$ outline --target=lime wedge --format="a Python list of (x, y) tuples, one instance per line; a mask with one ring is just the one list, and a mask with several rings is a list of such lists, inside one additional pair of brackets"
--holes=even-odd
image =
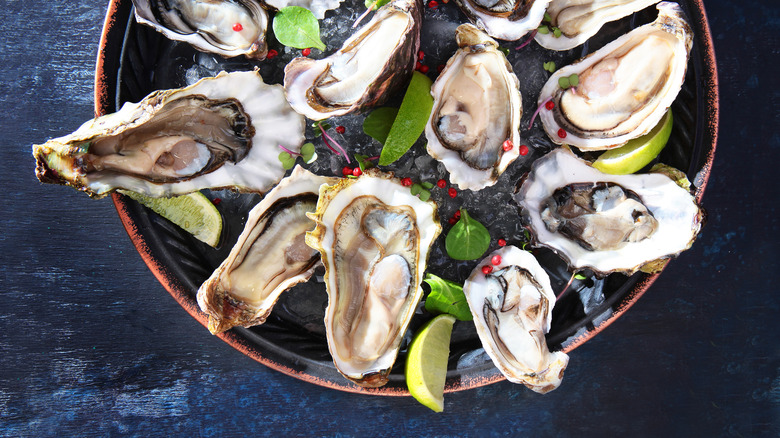
[(671, 108), (666, 113), (659, 123), (647, 134), (632, 140), (620, 147), (606, 151), (593, 163), (593, 167), (605, 173), (614, 174), (631, 174), (641, 169), (653, 160), (662, 150), (665, 146), (671, 133), (673, 122)]
[(206, 196), (199, 192), (168, 198), (153, 198), (131, 191), (119, 190), (119, 192), (139, 202), (191, 234), (199, 240), (213, 247), (218, 244), (222, 229), (222, 219), (221, 215), (215, 206)]
[(441, 314), (432, 319), (421, 328), (412, 340), (408, 352), (405, 370), (405, 375), (408, 388), (412, 396), (422, 404), (436, 412), (443, 412), (443, 396), (449, 353), (450, 339), (454, 322), (456, 318), (449, 314)]

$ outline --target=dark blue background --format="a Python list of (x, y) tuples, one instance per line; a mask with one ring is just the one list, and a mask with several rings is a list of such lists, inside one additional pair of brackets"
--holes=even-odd
[(780, 20), (777, 0), (742, 2), (711, 0), (706, 4), (718, 61), (721, 109), (718, 151), (703, 202), (710, 218), (695, 246), (671, 264), (652, 288), (629, 312), (600, 335), (574, 351), (562, 387), (544, 396), (507, 382), (445, 396), (445, 413), (436, 415), (411, 399), (348, 394), (307, 384), (263, 367), (208, 333), (167, 294), (137, 256), (109, 200), (94, 201), (70, 188), (40, 185), (34, 177), (30, 145), (69, 132), (93, 115), (94, 62), (107, 0), (29, 2), (2, 0), (0, 4), (0, 144), (0, 177), (4, 197), (0, 214), (0, 436), (80, 435), (223, 436), (283, 434), (361, 436), (436, 435), (440, 436), (481, 435), (602, 436), (777, 436), (780, 432), (780, 386), (777, 193), (780, 97), (777, 80)]

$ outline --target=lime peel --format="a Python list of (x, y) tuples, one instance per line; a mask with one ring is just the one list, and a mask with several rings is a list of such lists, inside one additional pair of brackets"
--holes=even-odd
[(222, 230), (222, 217), (215, 205), (206, 196), (199, 192), (167, 198), (153, 198), (135, 192), (124, 190), (117, 190), (121, 193), (137, 201), (191, 234), (197, 239), (213, 247), (217, 247)]
[(436, 412), (443, 412), (443, 398), (452, 329), (456, 319), (452, 314), (440, 314), (429, 321), (417, 332), (412, 341), (408, 351), (405, 369), (406, 382), (410, 393), (417, 401)]

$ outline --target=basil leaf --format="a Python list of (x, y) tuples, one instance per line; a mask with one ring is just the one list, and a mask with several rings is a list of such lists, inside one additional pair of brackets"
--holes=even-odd
[(319, 34), (320, 33), (319, 24), (312, 12), (305, 8), (298, 6), (288, 6), (278, 11), (274, 17), (272, 27), (277, 40), (281, 43), (286, 46), (302, 49), (313, 47), (323, 50), (327, 49), (321, 40)]
[(459, 320), (464, 321), (469, 321), (473, 320), (462, 286), (458, 284), (431, 274), (426, 274), (424, 280), (432, 290), (425, 300), (425, 309), (430, 312), (436, 314), (448, 313), (454, 316)]
[(363, 132), (383, 144), (384, 144), (387, 138), (387, 136), (398, 113), (398, 108), (390, 107), (380, 107), (371, 112), (366, 118), (363, 123)]
[(482, 256), (488, 250), (490, 243), (490, 236), (489, 232), (481, 223), (470, 217), (465, 209), (461, 209), (461, 217), (446, 236), (445, 243), (445, 247), (448, 254), (451, 258), (458, 260), (473, 260)]
[(432, 80), (420, 72), (414, 71), (395, 120), (392, 126), (380, 155), (379, 165), (388, 165), (400, 158), (417, 140), (423, 132), (433, 106), (433, 99), (430, 93)]

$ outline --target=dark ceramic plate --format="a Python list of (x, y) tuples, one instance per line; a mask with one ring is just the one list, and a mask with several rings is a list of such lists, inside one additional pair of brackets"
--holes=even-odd
[[(112, 0), (109, 6), (97, 64), (96, 83), (96, 111), (100, 114), (113, 112), (125, 101), (137, 101), (153, 90), (183, 86), (222, 70), (245, 70), (258, 67), (267, 83), (281, 83), (284, 65), (300, 52), (283, 47), (271, 37), (270, 47), (280, 52), (278, 57), (261, 63), (250, 63), (242, 57), (226, 59), (198, 52), (186, 44), (171, 42), (158, 33), (134, 22), (131, 0)], [(237, 328), (218, 336), (235, 348), (267, 366), (300, 379), (342, 390), (387, 395), (408, 395), (403, 374), (406, 347), (412, 333), (431, 316), (422, 310), (414, 317), (387, 386), (376, 389), (362, 389), (343, 378), (334, 367), (326, 345), (322, 319), (327, 300), (323, 284), (314, 279), (285, 293), (266, 323), (250, 329)], [(517, 51), (518, 42), (502, 42), (502, 46), (511, 49), (508, 57), (520, 79), (524, 105), (521, 136), (533, 152), (510, 166), (495, 188), (477, 193), (462, 192), (455, 200), (434, 189), (432, 195), (439, 204), (445, 235), (449, 228), (446, 219), (461, 205), (490, 227), (494, 250), (499, 236), (514, 244), (522, 244), (525, 237), (508, 194), (533, 161), (553, 147), (537, 122), (532, 129), (527, 128), (540, 89), (547, 76), (541, 64), (551, 59), (564, 66), (633, 28), (655, 19), (655, 8), (650, 8), (606, 26), (584, 46), (567, 52), (550, 52), (533, 43)], [(133, 201), (116, 194), (112, 196), (120, 217), (137, 249), (158, 280), (191, 315), (206, 326), (206, 316), (200, 312), (195, 301), (196, 290), (226, 256), (241, 231), (248, 210), (260, 199), (258, 195), (206, 191), (208, 196), (222, 198), (219, 207), (225, 222), (220, 248), (210, 248)], [(671, 139), (659, 160), (686, 171), (694, 185), (696, 200), (701, 200), (715, 151), (718, 112), (716, 71), (713, 48), (701, 0), (687, 0), (682, 3), (696, 35), (685, 84), (673, 106), (675, 124)], [(608, 326), (644, 294), (658, 276), (639, 273), (632, 276), (614, 274), (602, 279), (576, 280), (556, 304), (548, 344), (552, 350), (571, 351)], [(446, 385), (446, 391), (469, 389), (504, 379), (484, 352), (471, 323), (458, 323), (453, 333)], [(455, 51), (454, 28), (466, 20), (452, 1), (437, 8), (425, 8), (421, 45), (431, 78)], [(348, 10), (330, 11), (322, 22), (323, 38), (329, 49), (324, 53), (314, 51), (311, 56), (320, 58), (336, 50), (351, 32), (339, 32), (353, 22), (362, 7), (362, 1), (345, 0)], [(399, 175), (432, 181), (447, 175), (425, 156), (422, 140), (392, 168)], [(461, 283), (478, 262), (453, 262), (444, 255), (442, 238), (434, 245), (428, 271)], [(344, 140), (355, 152), (378, 156), (379, 147), (359, 129), (365, 115), (351, 115), (332, 121), (348, 127)], [(555, 291), (562, 291), (571, 275), (562, 261), (548, 250), (533, 251), (550, 275)], [(337, 174), (345, 163), (321, 149), (318, 174)], [(306, 138), (317, 142), (310, 127)]]

